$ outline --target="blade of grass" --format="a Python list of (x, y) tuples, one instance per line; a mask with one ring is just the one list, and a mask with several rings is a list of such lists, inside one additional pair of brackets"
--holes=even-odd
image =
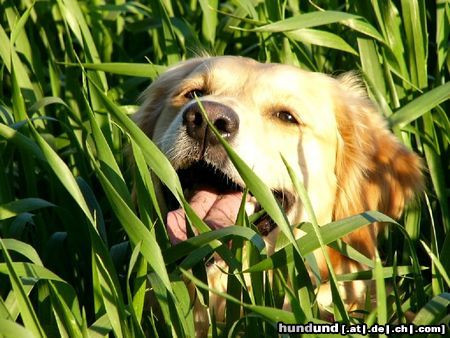
[(147, 163), (157, 176), (167, 187), (178, 200), (181, 204), (182, 202), (180, 196), (183, 196), (181, 185), (175, 171), (166, 157), (161, 152), (153, 142), (148, 139), (147, 135), (127, 116), (103, 93), (95, 85), (93, 88), (102, 99), (105, 107), (108, 111), (129, 134), (140, 148)]
[(34, 1), (26, 10), (14, 26), (11, 32), (10, 43), (12, 47), (15, 43), (16, 43), (17, 39), (22, 32), (23, 34), (24, 27), (34, 6)]
[(202, 20), (202, 32), (204, 39), (208, 42), (209, 46), (213, 47), (215, 42), (216, 30), (218, 23), (217, 12), (218, 4), (218, 0), (208, 0), (210, 1), (203, 0), (199, 0), (200, 5), (203, 13)]
[(44, 158), (60, 181), (62, 183), (69, 193), (77, 203), (85, 215), (92, 224), (94, 223), (93, 217), (81, 192), (76, 181), (67, 166), (63, 161), (54, 151), (47, 143), (38, 133), (34, 128), (30, 121), (28, 124), (33, 135), (41, 149)]
[(409, 67), (411, 74), (411, 78), (413, 82), (419, 88), (425, 88), (427, 85), (427, 69), (426, 65), (428, 53), (427, 47), (428, 47), (426, 20), (425, 2), (421, 0), (402, 0), (401, 5), (404, 25), (406, 36), (405, 44), (407, 47), (407, 55), (409, 59)]
[(382, 94), (380, 95), (387, 98), (387, 93), (386, 84), (384, 80), (382, 67), (379, 61), (379, 57), (376, 45), (374, 41), (364, 37), (360, 37), (362, 38), (357, 38), (359, 55), (360, 55), (361, 65), (366, 78), (370, 79), (370, 84), (376, 88), (376, 92)]
[(5, 238), (4, 240), (3, 238), (3, 243), (7, 250), (16, 252), (27, 258), (33, 263), (40, 266), (44, 266), (35, 248), (28, 244), (17, 240), (12, 238)]
[(19, 337), (24, 338), (34, 338), (36, 337), (34, 333), (30, 330), (29, 330), (18, 324), (8, 320), (1, 318), (0, 319), (0, 323), (1, 331), (2, 335), (6, 338), (15, 338)]
[(314, 233), (319, 243), (321, 252), (325, 260), (328, 269), (333, 301), (335, 310), (334, 316), (338, 321), (341, 320), (348, 322), (349, 318), (347, 313), (337, 284), (337, 280), (332, 263), (327, 251), (319, 229), (319, 225), (316, 218), (312, 205), (307, 192), (305, 188), (298, 178), (285, 158), (282, 156), (283, 163), (287, 169), (296, 191), (300, 198), (305, 209), (307, 215), (311, 220)]
[[(178, 244), (167, 249), (164, 254), (167, 264), (173, 263), (182, 257), (190, 253), (197, 248), (201, 248), (209, 244), (215, 240), (220, 239), (225, 242), (229, 239), (227, 238), (240, 237), (249, 241), (261, 252), (265, 246), (264, 242), (260, 236), (252, 229), (239, 226), (228, 226), (228, 227), (217, 229), (213, 231), (205, 232), (181, 242)], [(210, 250), (214, 250), (212, 246)]]
[(339, 252), (343, 255), (350, 258), (355, 261), (365, 265), (373, 269), (374, 265), (374, 264), (373, 260), (362, 254), (358, 251), (346, 243), (340, 240), (329, 244), (328, 246), (334, 249)]
[[(100, 58), (95, 41), (90, 31), (88, 24), (81, 8), (80, 7), (78, 2), (73, 0), (56, 0), (62, 16), (76, 37), (79, 43), (82, 44), (84, 51), (89, 61), (95, 63), (100, 62)], [(101, 72), (97, 72), (95, 75), (99, 85), (106, 90), (108, 88), (105, 74)]]
[(240, 304), (245, 308), (256, 313), (266, 319), (272, 322), (276, 323), (280, 321), (286, 323), (295, 323), (295, 317), (292, 313), (287, 311), (274, 308), (248, 304), (243, 303), (239, 300), (234, 298), (227, 294), (214, 289), (210, 288), (186, 270), (182, 270), (183, 275), (194, 283), (194, 284), (203, 289), (208, 290), (226, 299), (233, 301), (238, 304)]
[(96, 171), (99, 179), (111, 204), (114, 206), (115, 213), (130, 238), (130, 240), (134, 245), (142, 241), (142, 254), (150, 265), (161, 279), (168, 291), (171, 292), (171, 288), (169, 278), (164, 264), (164, 260), (159, 246), (155, 239), (155, 238), (129, 207), (98, 166), (96, 166)]
[(104, 314), (93, 323), (88, 329), (88, 331), (89, 337), (96, 338), (103, 338), (109, 334), (112, 330), (112, 328), (108, 317), (107, 314)]
[(126, 320), (125, 307), (121, 295), (116, 291), (120, 291), (116, 287), (101, 259), (102, 258), (95, 254), (95, 263), (98, 268), (98, 273), (103, 301), (111, 326), (116, 337), (127, 337), (130, 333)]
[(396, 126), (403, 127), (409, 124), (440, 104), (445, 101), (450, 99), (450, 82), (447, 83), (432, 89), (421, 95), (399, 109), (392, 115), (388, 119), (390, 126), (394, 127)]
[[(65, 304), (69, 305), (72, 313), (76, 318), (81, 319), (78, 302), (76, 297), (76, 293), (72, 286), (63, 280), (58, 276), (44, 267), (30, 263), (15, 262), (11, 263), (17, 276), (28, 281), (28, 284), (23, 287), (31, 288), (38, 282), (45, 281), (53, 282), (54, 287), (60, 295)], [(5, 274), (9, 274), (8, 266), (4, 263), (0, 263), (0, 273)]]
[(437, 71), (440, 72), (441, 70), (443, 75), (443, 71), (445, 59), (448, 55), (448, 48), (446, 45), (446, 41), (448, 41), (450, 32), (450, 25), (448, 24), (449, 16), (449, 3), (445, 0), (438, 0), (436, 3), (436, 35), (437, 57)]
[(55, 205), (42, 199), (38, 198), (27, 198), (19, 200), (10, 202), (6, 204), (0, 205), (0, 220), (4, 220), (9, 218), (14, 217), (21, 213), (28, 212), (44, 208), (50, 207), (54, 207)]
[(0, 248), (2, 252), (8, 272), (9, 278), (17, 300), (19, 305), (21, 317), (24, 323), (26, 329), (28, 329), (34, 336), (39, 337), (46, 337), (45, 333), (34, 310), (30, 300), (24, 290), (23, 285), (15, 271), (11, 258), (6, 248), (3, 243), (3, 241), (0, 237)]
[(54, 287), (50, 281), (49, 285), (50, 289), (50, 297), (53, 305), (52, 309), (54, 314), (57, 319), (58, 317), (58, 323), (61, 322), (60, 333), (64, 329), (69, 337), (82, 337), (81, 326), (80, 324), (72, 313), (71, 310), (63, 300), (63, 297), (59, 294), (58, 289)]
[(282, 32), (314, 27), (338, 22), (346, 20), (359, 18), (359, 16), (347, 13), (334, 11), (323, 11), (319, 12), (312, 12), (298, 15), (294, 17), (289, 18), (255, 28), (252, 30), (259, 32)]
[(200, 101), (196, 98), (197, 102), (201, 108), (203, 117), (207, 122), (209, 127), (222, 145), (228, 156), (249, 190), (258, 201), (262, 207), (279, 227), (284, 234), (289, 240), (297, 251), (300, 253), (300, 250), (295, 240), (289, 223), (281, 207), (277, 202), (274, 196), (268, 187), (264, 183), (251, 169), (237, 154), (232, 147), (228, 144), (210, 121)]
[(381, 261), (379, 256), (376, 251), (375, 263), (375, 267), (374, 271), (376, 286), (377, 312), (378, 316), (377, 317), (377, 322), (381, 325), (386, 325), (388, 318), (387, 310), (386, 293), (385, 278), (383, 274), (383, 269)]
[[(8, 310), (8, 314), (9, 316), (13, 321), (17, 321), (19, 317), (20, 313), (20, 307), (16, 296), (14, 292), (14, 290), (11, 290), (6, 297), (5, 302), (4, 300), (4, 305)], [(25, 284), (23, 286), (25, 293), (28, 297), (35, 288), (34, 284), (31, 285)]]
[(313, 29), (301, 29), (287, 32), (286, 35), (290, 38), (295, 40), (300, 41), (314, 45), (326, 47), (331, 48), (350, 53), (354, 55), (358, 56), (358, 53), (347, 43), (342, 38), (335, 34), (329, 32)]
[[(384, 279), (390, 278), (398, 276), (405, 276), (414, 273), (414, 268), (411, 266), (394, 266), (390, 267), (381, 267), (381, 274)], [(344, 274), (337, 276), (338, 281), (364, 280), (376, 280), (376, 273), (373, 268), (369, 270), (364, 270), (352, 273)], [(429, 269), (424, 267), (423, 269)]]
[(314, 296), (313, 290), (314, 290), (311, 280), (306, 267), (304, 258), (299, 255), (291, 248), (293, 257), (293, 261), (287, 265), (289, 280), (291, 285), (290, 286), (283, 276), (280, 270), (276, 270), (278, 279), (281, 283), (286, 294), (288, 300), (291, 305), (293, 314), (295, 314), (297, 323), (305, 323), (314, 318), (312, 314), (312, 306), (311, 301)]
[[(397, 224), (393, 219), (378, 212), (374, 211), (370, 211), (324, 225), (319, 228), (324, 245), (331, 243), (357, 229), (361, 227), (366, 226), (374, 222), (381, 222)], [(245, 270), (249, 272), (263, 271), (269, 269), (278, 268), (291, 261), (293, 256), (283, 248), (279, 248), (281, 249), (259, 263)], [(319, 241), (314, 233), (309, 233), (298, 239), (297, 242), (303, 256), (307, 255), (320, 247)]]
[(189, 290), (188, 289), (185, 280), (180, 278), (179, 280), (173, 280), (172, 285), (176, 302), (175, 304), (181, 324), (182, 324), (183, 332), (187, 337), (193, 337), (196, 335), (194, 323), (194, 314), (195, 308), (193, 308)]
[(139, 210), (143, 223), (147, 226), (150, 231), (155, 231), (159, 243), (165, 243), (169, 244), (169, 237), (166, 230), (164, 219), (162, 215), (161, 207), (157, 197), (154, 183), (147, 165), (146, 164), (142, 152), (135, 142), (131, 139), (132, 150), (135, 163), (136, 191)]
[[(151, 64), (139, 63), (103, 63), (82, 63), (82, 67), (86, 69), (97, 70), (113, 74), (147, 78), (154, 79), (164, 72), (168, 68), (165, 66)], [(79, 64), (71, 63), (66, 63), (65, 66), (70, 66), (79, 67)]]
[(450, 303), (450, 293), (444, 293), (437, 296), (432, 299), (418, 312), (413, 321), (414, 325), (430, 325), (437, 324), (443, 317), (447, 315), (447, 310)]
[(449, 275), (437, 256), (433, 253), (427, 244), (422, 240), (420, 242), (424, 248), (431, 260), (434, 265), (439, 272), (439, 273), (442, 277), (447, 285), (447, 287), (450, 287), (450, 280)]
[[(138, 242), (132, 252), (127, 274), (126, 287), (126, 292), (129, 304), (133, 304), (129, 308), (133, 322), (134, 334), (136, 337), (143, 338), (145, 335), (140, 324), (144, 308), (145, 296), (147, 284), (147, 280), (146, 276), (147, 272), (147, 265), (144, 259), (140, 256), (141, 242)], [(132, 279), (132, 272), (136, 269), (137, 275), (135, 281), (135, 291), (133, 296), (132, 294), (130, 286)]]

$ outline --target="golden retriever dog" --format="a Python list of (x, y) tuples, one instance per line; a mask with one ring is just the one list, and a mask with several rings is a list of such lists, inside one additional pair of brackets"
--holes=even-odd
[[(288, 65), (260, 63), (248, 58), (230, 56), (194, 58), (174, 66), (154, 81), (144, 93), (145, 101), (136, 115), (136, 122), (165, 154), (179, 174), (188, 200), (194, 211), (213, 229), (229, 226), (235, 223), (245, 184), (227, 156), (225, 151), (208, 126), (196, 97), (201, 103), (210, 121), (238, 154), (272, 191), (284, 209), (291, 225), (310, 220), (295, 190), (280, 154), (286, 159), (306, 188), (319, 224), (324, 224), (369, 210), (377, 210), (394, 218), (400, 217), (405, 205), (422, 186), (421, 160), (400, 143), (388, 129), (386, 123), (354, 75), (345, 74), (337, 78), (307, 71)], [(356, 231), (345, 237), (344, 241), (368, 257), (374, 258), (380, 224), (374, 224)], [(180, 207), (167, 213), (167, 229), (173, 244), (187, 239), (185, 214)], [(328, 252), (336, 274), (353, 272), (365, 268), (329, 247)], [(345, 303), (349, 306), (363, 303), (365, 293), (364, 282), (340, 286)], [(273, 252), (280, 228), (265, 219), (256, 223), (266, 243), (268, 253)], [(216, 267), (217, 261), (206, 269), (210, 286), (226, 291), (226, 272)], [(217, 320), (224, 320), (224, 301), (212, 296), (210, 302), (214, 309)], [(331, 295), (325, 282), (318, 293), (318, 303), (326, 307), (331, 301)], [(318, 252), (316, 256), (322, 279), (327, 281), (328, 271), (323, 256)], [(260, 208), (256, 200), (250, 195), (246, 201), (246, 211), (251, 214)], [(299, 229), (294, 229), (294, 236), (301, 236)]]

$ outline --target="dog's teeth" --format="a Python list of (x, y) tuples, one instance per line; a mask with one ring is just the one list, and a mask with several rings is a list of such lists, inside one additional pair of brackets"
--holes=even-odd
[(256, 199), (254, 202), (251, 198), (245, 205), (245, 210), (248, 216), (250, 216), (254, 214), (256, 210)]
[(257, 212), (261, 210), (261, 207), (256, 198), (252, 196), (246, 203), (245, 206), (245, 210), (247, 214), (247, 216), (250, 216)]
[[(253, 210), (252, 214), (253, 214), (260, 211), (261, 210), (261, 206), (254, 196), (251, 196), (248, 203), (251, 203), (253, 206)], [(249, 214), (248, 214), (249, 216), (251, 215)]]

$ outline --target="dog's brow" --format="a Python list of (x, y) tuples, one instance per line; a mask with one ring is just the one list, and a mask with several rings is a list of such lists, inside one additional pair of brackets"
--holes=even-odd
[(176, 91), (176, 95), (179, 95), (186, 90), (199, 89), (203, 88), (205, 83), (204, 78), (203, 76), (193, 76), (195, 77), (190, 77), (183, 79), (179, 85), (179, 89)]

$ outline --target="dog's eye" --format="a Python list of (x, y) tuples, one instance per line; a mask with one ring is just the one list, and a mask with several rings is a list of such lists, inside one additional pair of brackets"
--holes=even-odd
[(297, 120), (290, 112), (286, 111), (280, 111), (276, 113), (276, 117), (284, 122), (285, 122), (293, 124), (299, 124), (299, 122)]
[(184, 97), (190, 99), (194, 99), (196, 97), (201, 97), (205, 95), (205, 91), (201, 89), (194, 89), (189, 91), (184, 94)]

